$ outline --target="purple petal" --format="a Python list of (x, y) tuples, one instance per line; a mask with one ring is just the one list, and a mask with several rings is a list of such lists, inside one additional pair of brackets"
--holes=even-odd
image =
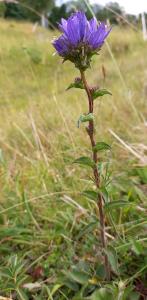
[(61, 20), (61, 24), (59, 24), (59, 28), (62, 32), (66, 34), (67, 32), (67, 22), (63, 17)]
[(103, 23), (101, 23), (98, 28), (96, 32), (92, 32), (92, 34), (90, 36), (88, 41), (90, 46), (95, 50), (95, 49), (99, 48), (103, 45), (104, 41), (109, 33), (111, 29), (107, 31), (106, 25)]
[(53, 42), (53, 45), (56, 50), (57, 51), (59, 55), (63, 56), (68, 53), (68, 42), (66, 36), (63, 35), (61, 36)]
[(79, 26), (80, 36), (80, 40), (82, 41), (84, 37), (86, 29), (87, 23), (87, 19), (84, 12), (79, 12), (76, 14), (79, 22)]
[(76, 46), (78, 45), (76, 44), (78, 44), (80, 40), (80, 37), (79, 22), (76, 14), (75, 14), (69, 18), (67, 24), (67, 35), (68, 39), (71, 44), (71, 45)]
[(91, 34), (90, 26), (90, 22), (88, 21), (87, 20), (86, 29), (85, 27), (85, 32), (83, 40), (83, 42), (87, 43), (87, 41), (88, 41)]
[(96, 18), (93, 18), (89, 21), (90, 27), (91, 32), (93, 32), (97, 30), (98, 26), (98, 24)]
[(103, 44), (111, 29), (109, 31), (107, 28), (105, 24), (106, 23), (100, 23), (102, 24), (98, 25), (96, 18), (93, 18), (89, 21), (88, 21), (84, 12), (79, 11), (73, 14), (66, 20), (62, 18), (60, 23), (59, 26), (60, 29), (63, 33), (60, 37), (53, 42), (53, 44), (56, 50), (60, 56), (65, 57), (69, 57), (73, 55), (73, 59), (75, 59), (74, 56), (74, 50), (76, 51), (77, 50), (82, 51), (82, 47), (88, 51), (88, 53), (92, 52), (99, 49)]

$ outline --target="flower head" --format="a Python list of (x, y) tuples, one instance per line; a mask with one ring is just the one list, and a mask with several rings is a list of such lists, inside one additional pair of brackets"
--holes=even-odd
[(53, 41), (53, 45), (55, 48), (58, 54), (64, 58), (64, 60), (69, 60), (73, 62), (79, 69), (85, 69), (89, 67), (91, 59), (91, 57), (99, 51), (103, 44), (111, 29), (108, 29), (105, 23), (98, 24), (95, 18), (92, 18), (89, 22), (84, 13), (79, 11), (71, 15), (67, 20), (61, 18), (61, 23), (59, 24), (59, 28), (62, 32), (62, 35), (57, 39)]

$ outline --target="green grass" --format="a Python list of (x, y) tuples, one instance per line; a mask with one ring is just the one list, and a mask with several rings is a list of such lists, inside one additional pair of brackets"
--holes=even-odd
[[(101, 291), (104, 295), (100, 299), (98, 288), (106, 286), (104, 280), (103, 267), (100, 250), (99, 227), (95, 213), (95, 203), (84, 196), (81, 192), (93, 187), (88, 170), (81, 169), (72, 163), (77, 157), (90, 154), (89, 142), (83, 124), (77, 129), (77, 121), (80, 115), (87, 112), (87, 102), (84, 92), (75, 90), (65, 91), (69, 84), (79, 75), (77, 70), (69, 63), (62, 64), (61, 60), (57, 55), (53, 56), (54, 51), (50, 42), (57, 33), (46, 31), (39, 28), (33, 33), (31, 24), (10, 22), (0, 20), (0, 64), (1, 68), (0, 77), (0, 162), (0, 191), (0, 251), (1, 255), (0, 280), (0, 294), (15, 299), (42, 299), (59, 300), (106, 299), (111, 296), (105, 290)], [(122, 205), (116, 203), (111, 210), (111, 215), (106, 211), (108, 239), (111, 247), (109, 251), (113, 273), (110, 289), (113, 293), (112, 299), (131, 300), (139, 299), (146, 284), (146, 270), (147, 266), (146, 255), (147, 246), (146, 233), (147, 224), (146, 213), (147, 172), (146, 163), (147, 152), (146, 133), (147, 62), (146, 57), (147, 45), (142, 39), (141, 34), (130, 29), (114, 28), (108, 41), (116, 61), (116, 65), (111, 58), (106, 45), (102, 50), (100, 56), (95, 57), (92, 67), (87, 73), (90, 82), (106, 88), (112, 92), (112, 96), (106, 96), (96, 103), (96, 132), (97, 140), (106, 142), (112, 145), (112, 152), (101, 156), (105, 162), (109, 161), (112, 174), (112, 181), (108, 191), (110, 201), (121, 201)], [(106, 69), (106, 80), (103, 79), (102, 66)]]

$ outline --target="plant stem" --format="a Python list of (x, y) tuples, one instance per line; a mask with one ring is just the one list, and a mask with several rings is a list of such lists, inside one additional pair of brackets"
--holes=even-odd
[[(103, 206), (103, 198), (101, 193), (99, 192), (98, 191), (98, 195), (97, 204), (99, 212), (100, 224), (101, 241), (104, 252), (104, 258), (105, 268), (107, 280), (110, 280), (110, 268), (107, 255), (106, 253), (107, 243), (105, 231), (105, 220)], [(100, 188), (100, 177), (97, 166), (98, 162), (98, 157), (97, 152), (93, 150), (93, 147), (96, 145), (94, 133), (94, 122), (92, 119), (90, 122), (89, 120), (89, 125), (87, 129), (87, 132), (90, 138), (93, 156), (93, 160), (95, 164), (93, 170), (95, 181), (96, 186), (98, 189), (99, 190)], [(81, 73), (81, 79), (83, 83), (84, 87), (88, 97), (89, 107), (89, 113), (93, 113), (94, 107), (93, 99), (92, 96), (90, 88), (86, 80), (84, 71), (80, 71)]]

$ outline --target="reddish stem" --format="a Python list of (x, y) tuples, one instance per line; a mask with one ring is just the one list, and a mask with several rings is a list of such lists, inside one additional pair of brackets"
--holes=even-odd
[[(107, 255), (106, 253), (107, 243), (105, 229), (105, 220), (103, 208), (103, 198), (100, 192), (98, 192), (97, 206), (98, 206), (100, 222), (100, 229), (102, 246), (104, 251), (104, 256), (105, 268), (107, 279), (108, 280), (110, 280), (110, 268)], [(96, 185), (99, 191), (100, 188), (100, 177), (97, 166), (98, 162), (98, 157), (97, 152), (94, 151), (93, 148), (96, 145), (94, 133), (94, 121), (92, 120), (90, 121), (89, 122), (89, 126), (87, 129), (88, 134), (90, 138), (92, 148), (93, 156), (93, 160), (95, 164), (93, 171)], [(86, 92), (88, 97), (89, 105), (89, 113), (93, 113), (94, 108), (92, 95), (88, 84), (85, 77), (85, 74), (82, 70), (81, 73), (81, 78)]]

